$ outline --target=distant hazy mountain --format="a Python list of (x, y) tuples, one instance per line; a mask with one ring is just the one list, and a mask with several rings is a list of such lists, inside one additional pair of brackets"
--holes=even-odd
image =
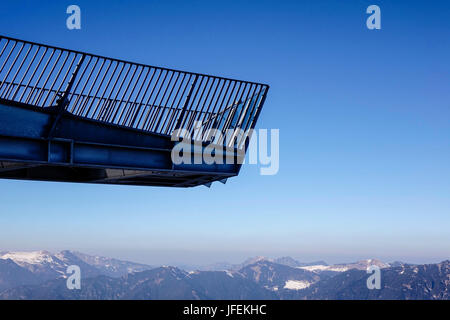
[(411, 264), (400, 261), (393, 261), (395, 262), (390, 262), (389, 265), (391, 267), (401, 267), (405, 265), (413, 265)]
[(272, 261), (271, 259), (261, 256), (255, 256), (257, 257), (252, 257), (247, 259), (243, 262), (238, 264), (232, 264), (227, 262), (223, 262), (206, 265), (196, 267), (190, 266), (186, 266), (184, 267), (188, 270), (212, 271), (227, 271), (225, 270), (233, 271), (237, 271), (245, 267), (245, 266), (253, 264), (259, 261)]
[(119, 278), (100, 276), (83, 280), (81, 290), (67, 290), (64, 279), (53, 280), (39, 285), (24, 286), (5, 290), (0, 295), (0, 299), (243, 299), (398, 299), (450, 299), (450, 261), (434, 264), (383, 268), (381, 274), (382, 280), (381, 289), (368, 290), (366, 283), (368, 275), (364, 270), (353, 269), (339, 273), (333, 277), (327, 277), (317, 280), (318, 275), (313, 272), (281, 265), (266, 261), (260, 261), (237, 272), (201, 271), (189, 273), (173, 267), (164, 267), (132, 274)]
[(80, 259), (84, 262), (94, 267), (99, 270), (101, 274), (113, 277), (118, 277), (123, 276), (129, 273), (139, 272), (147, 270), (153, 269), (154, 267), (148, 265), (119, 260), (100, 256), (95, 256), (89, 255), (74, 251), (63, 251), (60, 253), (67, 255), (72, 255)]
[(321, 273), (325, 273), (329, 274), (329, 275), (354, 269), (359, 270), (367, 270), (368, 266), (375, 265), (381, 268), (385, 268), (390, 267), (390, 265), (376, 259), (365, 259), (367, 260), (362, 260), (352, 263), (347, 263), (330, 265), (322, 264), (303, 266), (299, 267), (299, 268), (310, 271)]
[(328, 265), (326, 262), (322, 261), (318, 261), (306, 263), (304, 262), (300, 262), (292, 258), (292, 257), (287, 256), (285, 257), (278, 258), (273, 260), (273, 262), (280, 264), (285, 265), (292, 267), (301, 267), (305, 266), (322, 265), (326, 266)]
[(33, 252), (7, 252), (1, 255), (0, 258), (1, 260), (9, 259), (13, 261), (18, 265), (29, 271), (33, 274), (39, 279), (43, 281), (53, 279), (61, 276), (65, 273), (66, 269), (66, 264), (58, 258), (50, 253), (46, 251), (37, 251)]
[(88, 278), (103, 275), (114, 277), (119, 277), (132, 272), (137, 272), (152, 269), (151, 266), (97, 256), (92, 256), (81, 253), (66, 250), (56, 254), (53, 254), (47, 251), (17, 252), (3, 252), (0, 255), (0, 261), (4, 261), (8, 259), (12, 260), (14, 263), (32, 273), (38, 282), (67, 277), (66, 272), (68, 266), (73, 265), (79, 266), (82, 271), (82, 276)]
[(239, 272), (263, 287), (272, 290), (277, 291), (280, 289), (302, 289), (310, 286), (310, 285), (319, 281), (320, 277), (317, 273), (297, 268), (293, 268), (286, 265), (279, 264), (265, 260), (259, 260), (258, 262), (248, 265), (239, 271)]
[(247, 300), (254, 299), (258, 300), (277, 299), (276, 294), (262, 287), (244, 275), (238, 272), (219, 272), (201, 272), (190, 274), (191, 283), (197, 292), (203, 292), (209, 299), (222, 300)]
[[(33, 252), (3, 252), (0, 256), (0, 299), (239, 299), (370, 299), (450, 299), (450, 260), (436, 264), (414, 265), (397, 262), (390, 265), (375, 259), (363, 260), (353, 263), (331, 265), (321, 262), (306, 266), (302, 263), (288, 257), (271, 260), (263, 257), (251, 258), (238, 265), (230, 265), (230, 269), (223, 271), (187, 271), (174, 267), (166, 267), (152, 268), (146, 265), (69, 251), (52, 254), (46, 251)], [(68, 290), (66, 284), (66, 267), (74, 264), (80, 266), (82, 277), (82, 290)], [(368, 290), (366, 282), (368, 277), (366, 268), (374, 264), (381, 268), (381, 289)]]
[(356, 299), (360, 300), (373, 299), (396, 300), (409, 300), (414, 299), (429, 300), (442, 299), (446, 300), (450, 299), (450, 261), (448, 260), (437, 264), (419, 265), (404, 265), (400, 267), (392, 267), (384, 268), (381, 273), (381, 289), (368, 290), (366, 282), (368, 276), (366, 271), (355, 269), (344, 272), (315, 284), (304, 290), (293, 292), (289, 292), (285, 298), (296, 299)]
[(54, 255), (47, 251), (36, 251), (32, 252), (7, 252), (0, 256), (0, 260), (10, 259), (18, 265), (31, 272), (40, 281), (44, 281), (61, 277), (66, 277), (67, 266), (72, 265), (78, 265), (83, 271), (83, 276), (90, 277), (100, 275), (101, 273), (98, 269), (86, 263), (74, 255), (69, 251), (64, 251)]
[(82, 290), (68, 290), (63, 279), (54, 280), (38, 286), (28, 286), (7, 290), (0, 294), (0, 299), (24, 299), (28, 300), (39, 299), (91, 299), (95, 300), (102, 299), (130, 299), (137, 300), (148, 299), (157, 300), (161, 299), (170, 300), (227, 299), (276, 299), (277, 297), (274, 293), (259, 286), (241, 275), (224, 272), (208, 272), (189, 273), (173, 267), (162, 267), (151, 270), (132, 274), (119, 278), (113, 278), (102, 276), (83, 280)]
[(226, 262), (216, 262), (218, 263), (214, 263), (205, 265), (177, 265), (178, 268), (188, 271), (220, 271), (233, 270), (237, 267), (235, 266), (237, 265)]
[(262, 256), (257, 256), (246, 259), (244, 262), (237, 264), (233, 264), (226, 262), (222, 262), (206, 265), (199, 266), (179, 265), (181, 269), (189, 270), (212, 271), (218, 271), (231, 270), (236, 271), (241, 269), (247, 266), (258, 262), (259, 261), (268, 261), (287, 266), (292, 267), (297, 267), (317, 265), (327, 265), (327, 263), (323, 261), (318, 261), (306, 263), (304, 262), (300, 262), (288, 256), (274, 259), (272, 259)]
[(0, 259), (0, 292), (4, 290), (24, 285), (36, 284), (39, 283), (39, 279), (31, 272), (18, 265), (10, 259)]

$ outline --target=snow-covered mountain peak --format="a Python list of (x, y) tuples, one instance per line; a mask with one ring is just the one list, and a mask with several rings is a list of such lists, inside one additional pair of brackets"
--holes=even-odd
[(0, 257), (0, 259), (11, 259), (16, 263), (20, 265), (27, 264), (36, 264), (53, 263), (54, 259), (51, 253), (47, 251), (42, 250), (40, 251), (21, 251), (9, 252), (3, 253)]
[(319, 265), (303, 266), (298, 268), (310, 271), (317, 272), (329, 271), (334, 272), (344, 272), (353, 269), (362, 270), (366, 270), (369, 266), (373, 266), (373, 265), (377, 266), (381, 268), (386, 268), (390, 267), (390, 265), (379, 260), (375, 259), (364, 259), (366, 260), (361, 260), (353, 263), (349, 263), (330, 265), (329, 266), (320, 264)]

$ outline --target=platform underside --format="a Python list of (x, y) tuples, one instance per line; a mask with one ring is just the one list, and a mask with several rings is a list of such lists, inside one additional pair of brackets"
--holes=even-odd
[(48, 181), (83, 183), (113, 184), (126, 185), (151, 186), (184, 187), (191, 187), (201, 185), (207, 185), (212, 182), (218, 180), (224, 181), (229, 176), (225, 176), (185, 173), (174, 173), (157, 170), (152, 171), (138, 170), (114, 169), (94, 168), (79, 166), (72, 166), (41, 164), (21, 162), (6, 162), (4, 161), (0, 163), (0, 178), (5, 179)]

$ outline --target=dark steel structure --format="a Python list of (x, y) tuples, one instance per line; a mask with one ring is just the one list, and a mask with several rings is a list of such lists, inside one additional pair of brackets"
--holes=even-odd
[[(222, 181), (239, 173), (240, 164), (208, 164), (204, 162), (193, 164), (174, 164), (171, 159), (171, 151), (178, 142), (170, 138), (176, 129), (183, 129), (204, 148), (211, 142), (205, 133), (214, 128), (224, 135), (230, 129), (248, 130), (254, 128), (268, 91), (269, 85), (146, 65), (0, 36), (0, 178), (140, 185), (188, 187)], [(230, 141), (217, 138), (217, 133), (214, 142), (237, 158), (249, 145), (245, 139)]]

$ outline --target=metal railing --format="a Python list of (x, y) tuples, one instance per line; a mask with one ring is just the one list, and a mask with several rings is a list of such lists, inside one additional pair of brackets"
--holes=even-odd
[[(202, 122), (201, 133), (211, 129), (217, 129), (224, 133), (229, 129), (239, 128), (245, 131), (254, 127), (268, 90), (268, 86), (263, 84), (140, 64), (11, 38), (0, 35), (0, 99), (18, 102), (39, 107), (61, 106), (67, 111), (78, 116), (127, 127), (166, 135), (170, 135), (176, 129), (183, 128), (194, 134), (195, 126)], [(196, 139), (205, 139), (202, 134), (197, 134)]]

